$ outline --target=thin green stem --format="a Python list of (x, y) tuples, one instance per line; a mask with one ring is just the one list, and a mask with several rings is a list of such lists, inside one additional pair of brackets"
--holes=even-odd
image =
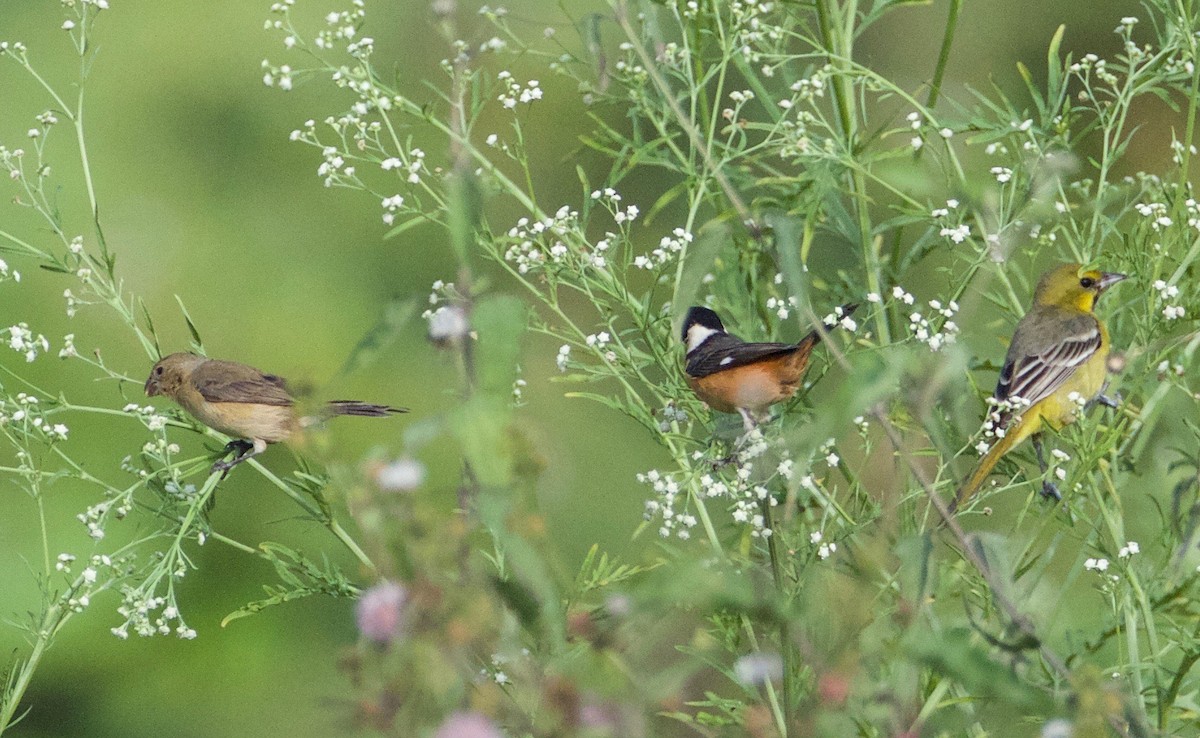
[(940, 93), (946, 69), (948, 64), (959, 15), (961, 10), (962, 0), (951, 0), (950, 7), (942, 42), (934, 74), (931, 83), (926, 105), (929, 109), (935, 107)]

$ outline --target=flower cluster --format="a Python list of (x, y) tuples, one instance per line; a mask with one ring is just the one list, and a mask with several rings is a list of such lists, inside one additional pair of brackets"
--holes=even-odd
[(37, 397), (22, 392), (0, 404), (0, 426), (7, 425), (20, 426), (25, 433), (36, 433), (50, 443), (67, 440), (69, 429), (64, 423), (50, 423)]
[[(714, 463), (704, 452), (696, 452), (690, 460), (694, 463), (672, 473), (653, 470), (637, 475), (637, 481), (652, 488), (654, 496), (645, 503), (645, 520), (660, 520), (658, 532), (664, 538), (673, 536), (683, 540), (690, 538), (698, 520), (691, 510), (692, 501), (724, 501), (735, 524), (747, 527), (752, 537), (765, 539), (773, 534), (764, 510), (777, 506), (784, 490), (795, 475), (795, 462), (779, 444), (769, 441), (757, 427), (743, 439), (731, 458)], [(832, 438), (817, 451), (827, 466), (834, 469), (840, 462)], [(815, 493), (822, 492), (810, 473), (799, 481), (801, 487)], [(836, 550), (836, 544), (829, 544), (821, 558), (825, 558)], [(777, 461), (766, 461), (767, 451), (772, 451)], [(682, 412), (672, 420), (684, 420)]]
[(430, 308), (423, 312), (422, 316), (428, 323), (428, 335), (431, 341), (441, 346), (460, 341), (471, 333), (469, 318), (463, 306), (466, 302), (465, 296), (459, 293), (454, 283), (437, 280), (433, 284), (429, 299)]
[(1105, 572), (1109, 568), (1110, 562), (1104, 558), (1089, 558), (1085, 561), (1084, 566), (1085, 570), (1101, 573)]
[(919, 311), (913, 311), (909, 317), (909, 328), (915, 338), (920, 342), (925, 344), (934, 352), (938, 351), (945, 346), (955, 343), (959, 329), (953, 318), (959, 309), (957, 302), (953, 300), (944, 305), (938, 300), (929, 300), (928, 305), (941, 319), (941, 326), (935, 329), (931, 324), (929, 319)]
[(514, 79), (512, 74), (507, 71), (502, 71), (496, 76), (505, 89), (497, 98), (505, 109), (514, 109), (519, 103), (528, 105), (543, 98), (543, 91), (538, 80), (530, 80), (523, 85)]
[[(613, 188), (609, 187), (602, 190), (596, 190), (591, 193), (591, 199), (601, 204), (611, 213), (616, 223), (620, 226), (626, 226), (634, 221), (640, 214), (640, 210), (637, 205), (632, 204), (622, 210), (620, 204), (623, 197)], [(682, 238), (682, 234), (677, 234), (677, 238)]]
[(586, 268), (602, 269), (607, 266), (607, 253), (611, 247), (609, 239), (601, 240), (593, 248), (588, 248), (580, 228), (578, 212), (564, 205), (553, 216), (534, 221), (523, 216), (499, 241), (501, 245), (509, 244), (504, 253), (504, 259), (515, 266), (519, 273), (524, 274), (540, 270), (556, 272), (562, 270), (578, 272)]
[[(686, 246), (694, 240), (693, 234), (680, 227), (673, 229), (672, 234), (661, 239), (658, 246), (647, 255), (639, 255), (633, 260), (634, 267), (647, 270), (661, 268), (672, 261), (685, 250)], [(636, 216), (636, 210), (631, 218)]]
[[(196, 631), (187, 626), (176, 606), (168, 603), (167, 597), (148, 595), (141, 590), (127, 585), (122, 587), (123, 601), (116, 611), (127, 620), (121, 625), (111, 629), (112, 634), (121, 639), (128, 638), (130, 630), (142, 637), (171, 634), (173, 629), (178, 638), (193, 640), (197, 635)], [(154, 613), (161, 608), (161, 612)], [(175, 627), (171, 629), (174, 621)]]
[(844, 330), (851, 333), (857, 330), (857, 323), (843, 306), (836, 306), (832, 313), (826, 315), (822, 321), (824, 325), (829, 326), (838, 325)]
[(992, 397), (987, 398), (986, 403), (991, 407), (983, 423), (983, 439), (976, 445), (976, 449), (981, 455), (987, 452), (991, 441), (999, 440), (1005, 435), (1008, 418), (1028, 407), (1030, 403), (1023, 398), (1014, 396), (1002, 400)]
[(837, 551), (838, 547), (836, 542), (828, 542), (824, 541), (824, 534), (820, 531), (815, 531), (810, 534), (810, 543), (817, 547), (817, 555), (819, 559), (823, 560), (827, 559)]
[(931, 215), (941, 226), (938, 234), (956, 244), (960, 244), (970, 237), (970, 226), (950, 217), (961, 203), (956, 199), (946, 200), (946, 207), (933, 209)]
[(687, 413), (673, 402), (668, 402), (661, 411), (661, 419), (659, 423), (659, 428), (660, 432), (665, 433), (670, 432), (673, 424), (678, 424), (682, 425), (688, 423), (690, 419)]
[(50, 346), (47, 338), (41, 334), (34, 335), (26, 323), (22, 322), (8, 328), (9, 337), (8, 344), (11, 349), (19, 353), (23, 353), (27, 362), (33, 362), (39, 354), (50, 350)]
[(1142, 216), (1148, 219), (1153, 230), (1157, 232), (1169, 227), (1173, 224), (1173, 220), (1168, 216), (1169, 209), (1166, 204), (1158, 202), (1151, 202), (1149, 203), (1138, 203), (1134, 206), (1136, 211)]
[(1186, 311), (1182, 305), (1172, 304), (1165, 304), (1174, 299), (1180, 296), (1180, 292), (1179, 287), (1160, 279), (1154, 282), (1152, 286), (1158, 293), (1158, 298), (1161, 303), (1165, 303), (1162, 311), (1163, 318), (1167, 320), (1175, 320), (1185, 317)]

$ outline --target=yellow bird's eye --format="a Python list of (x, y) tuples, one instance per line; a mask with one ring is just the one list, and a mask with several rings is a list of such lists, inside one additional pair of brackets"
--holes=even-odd
[(1080, 286), (1086, 289), (1090, 289), (1096, 286), (1096, 280), (1090, 277), (1083, 277), (1080, 281)]

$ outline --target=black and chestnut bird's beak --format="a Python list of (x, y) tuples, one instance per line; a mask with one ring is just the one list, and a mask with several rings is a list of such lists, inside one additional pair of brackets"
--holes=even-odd
[(1101, 293), (1113, 285), (1127, 278), (1127, 275), (1119, 273), (1102, 273), (1098, 284), (1099, 290)]

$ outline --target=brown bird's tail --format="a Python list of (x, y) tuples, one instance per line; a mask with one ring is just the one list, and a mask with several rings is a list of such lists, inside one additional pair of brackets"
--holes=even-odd
[(328, 402), (323, 413), (324, 417), (347, 416), (372, 417), (385, 417), (392, 414), (409, 412), (407, 408), (399, 408), (353, 400), (338, 400)]
[(961, 486), (948, 506), (948, 511), (953, 515), (961, 504), (967, 501), (979, 488), (990, 473), (998, 460), (1023, 438), (1018, 426), (1014, 424), (999, 441), (994, 444), (982, 458), (971, 475)]

